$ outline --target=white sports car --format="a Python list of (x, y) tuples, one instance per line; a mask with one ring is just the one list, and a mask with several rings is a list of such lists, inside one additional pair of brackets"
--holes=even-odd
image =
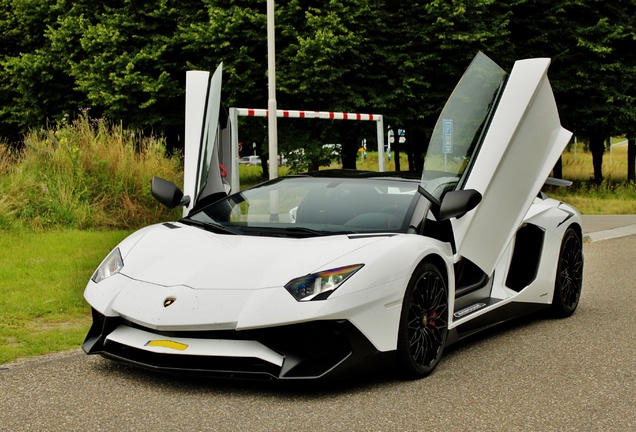
[(359, 371), (364, 367), (390, 364), (405, 376), (416, 378), (427, 375), (436, 367), (446, 346), (481, 329), (530, 312), (549, 308), (558, 316), (570, 316), (576, 308), (581, 294), (583, 265), (581, 216), (573, 207), (548, 197), (540, 191), (550, 172), (572, 135), (562, 127), (547, 74), (549, 59), (518, 60), (509, 75), (480, 52), (471, 63), (442, 112), (429, 143), (422, 174), (345, 171), (324, 171), (277, 179), (228, 196), (218, 168), (223, 131), (219, 125), (221, 71), (205, 76), (207, 91), (187, 96), (186, 120), (193, 126), (187, 129), (184, 192), (171, 183), (155, 177), (152, 187), (154, 196), (168, 206), (184, 205), (184, 219), (143, 228), (119, 244), (96, 270), (84, 293), (92, 308), (93, 324), (82, 347), (86, 352), (156, 370), (233, 377), (286, 379), (335, 377)]

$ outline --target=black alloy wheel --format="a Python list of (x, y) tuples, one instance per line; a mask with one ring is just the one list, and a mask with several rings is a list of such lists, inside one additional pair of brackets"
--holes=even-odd
[(577, 232), (572, 228), (568, 228), (564, 235), (561, 245), (552, 304), (552, 310), (555, 316), (560, 317), (568, 317), (573, 314), (577, 307), (579, 302), (582, 289), (583, 271), (583, 261), (582, 242)]
[(440, 361), (448, 333), (448, 291), (445, 279), (437, 266), (429, 262), (423, 262), (417, 268), (408, 284), (402, 306), (398, 339), (397, 359), (400, 372), (408, 378), (419, 378), (429, 375)]

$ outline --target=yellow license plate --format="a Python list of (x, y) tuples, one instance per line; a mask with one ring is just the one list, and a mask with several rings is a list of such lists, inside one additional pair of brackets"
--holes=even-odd
[(183, 351), (189, 346), (186, 344), (168, 340), (149, 340), (144, 346), (161, 347), (168, 348)]

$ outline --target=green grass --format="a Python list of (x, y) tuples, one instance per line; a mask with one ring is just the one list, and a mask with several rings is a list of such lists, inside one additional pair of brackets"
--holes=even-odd
[(95, 269), (112, 248), (127, 235), (128, 231), (106, 231), (98, 232), (68, 230), (48, 232), (0, 232), (0, 364), (21, 358), (79, 347), (90, 325), (90, 308), (83, 298), (83, 290)]
[[(589, 151), (585, 151), (583, 144), (579, 143), (575, 150), (573, 145), (562, 155), (563, 177), (574, 182), (573, 186), (566, 188), (551, 188), (547, 191), (550, 196), (573, 205), (579, 209), (583, 214), (636, 214), (636, 184), (627, 182), (627, 146), (613, 146), (611, 152), (607, 151), (603, 158), (603, 173), (605, 180), (599, 185), (590, 180), (593, 176), (592, 155)], [(613, 142), (622, 142), (625, 138), (614, 138)]]
[[(563, 173), (564, 178), (580, 183), (589, 181), (594, 176), (591, 152), (586, 151), (582, 143), (577, 143), (576, 150), (572, 144), (562, 155)], [(602, 169), (604, 178), (611, 184), (621, 183), (625, 183), (627, 179), (627, 146), (612, 146), (611, 151), (606, 151), (603, 158), (603, 165)], [(616, 138), (612, 141), (619, 142), (625, 141), (621, 138)]]

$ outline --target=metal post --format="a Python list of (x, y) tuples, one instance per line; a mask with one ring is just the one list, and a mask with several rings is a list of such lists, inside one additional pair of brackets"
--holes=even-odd
[(267, 28), (268, 50), (268, 92), (269, 96), (268, 103), (268, 123), (269, 157), (269, 178), (274, 179), (278, 177), (277, 130), (277, 114), (276, 91), (275, 68), (275, 39), (274, 0), (267, 0)]
[(385, 172), (384, 153), (384, 132), (383, 116), (381, 116), (377, 122), (377, 130), (378, 150), (379, 172)]

